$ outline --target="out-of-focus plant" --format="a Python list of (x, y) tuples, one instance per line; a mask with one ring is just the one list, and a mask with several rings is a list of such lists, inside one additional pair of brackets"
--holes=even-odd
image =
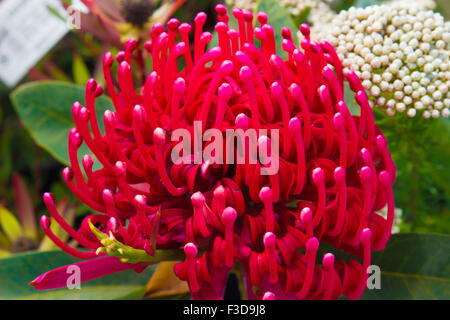
[[(42, 233), (38, 232), (36, 221), (37, 219), (31, 196), (23, 180), (18, 174), (13, 174), (13, 188), (15, 199), (15, 205), (17, 212), (18, 218), (0, 202), (0, 257), (5, 257), (14, 254), (29, 251), (38, 251), (54, 250), (58, 248), (47, 236), (42, 236)], [(68, 223), (72, 225), (75, 215), (76, 206), (68, 203), (68, 198), (63, 198), (57, 205)], [(62, 237), (61, 241), (68, 241), (68, 236), (64, 233), (59, 225), (55, 224), (52, 231)]]
[[(145, 36), (148, 36), (152, 26), (156, 23), (165, 23), (186, 0), (80, 0), (89, 9), (89, 13), (81, 12), (81, 29), (86, 32), (93, 35), (97, 38), (104, 42), (110, 43), (120, 47), (130, 38), (140, 39)], [(71, 4), (70, 0), (62, 0), (63, 5), (67, 7)]]

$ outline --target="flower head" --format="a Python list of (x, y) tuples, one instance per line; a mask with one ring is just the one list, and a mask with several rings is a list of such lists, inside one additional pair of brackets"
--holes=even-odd
[[(135, 47), (129, 42), (126, 50), (118, 54), (118, 91), (114, 86), (111, 74), (114, 58), (109, 52), (104, 59), (104, 72), (108, 91), (115, 109), (104, 113), (105, 134), (100, 131), (95, 110), (95, 100), (104, 90), (92, 79), (86, 86), (86, 107), (77, 102), (73, 106), (74, 129), (69, 134), (69, 154), (72, 168), (64, 168), (63, 176), (68, 186), (82, 201), (100, 213), (86, 217), (78, 231), (67, 227), (67, 232), (89, 251), (81, 251), (60, 244), (63, 249), (80, 258), (95, 258), (96, 254), (113, 256), (126, 265), (112, 264), (111, 268), (95, 259), (92, 263), (104, 269), (89, 268), (87, 272), (97, 276), (126, 268), (139, 270), (159, 259), (179, 259), (180, 252), (184, 260), (174, 265), (174, 272), (180, 279), (188, 281), (193, 299), (217, 299), (223, 296), (228, 273), (237, 262), (244, 268), (248, 298), (272, 299), (334, 299), (342, 295), (358, 299), (365, 287), (371, 251), (383, 249), (389, 239), (394, 215), (392, 188), (396, 173), (384, 136), (374, 123), (372, 111), (362, 85), (355, 73), (343, 74), (341, 63), (332, 46), (328, 42), (317, 43), (310, 39), (308, 25), (300, 26), (304, 37), (300, 51), (292, 41), (291, 31), (285, 28), (282, 32), (286, 61), (277, 55), (274, 32), (264, 11), (257, 14), (258, 27), (252, 26), (253, 16), (251, 12), (235, 8), (231, 14), (238, 20), (239, 30), (228, 28), (229, 14), (223, 4), (216, 7), (219, 22), (215, 25), (219, 46), (205, 50), (213, 35), (203, 30), (206, 14), (198, 13), (193, 26), (171, 18), (166, 29), (156, 24), (146, 48), (152, 57), (153, 69), (142, 88), (136, 88), (132, 79), (129, 59)], [(223, 164), (205, 158), (192, 162), (196, 152), (184, 155), (183, 161), (175, 163), (171, 155), (176, 145), (172, 133), (181, 127), (188, 135), (196, 130), (195, 121), (201, 121), (201, 129), (216, 128), (224, 137), (230, 129), (277, 129), (280, 135), (258, 134), (257, 149), (271, 149), (263, 161), (228, 162)], [(363, 262), (336, 260), (332, 252), (319, 257), (318, 250), (322, 241), (360, 257)], [(344, 82), (348, 82), (361, 109), (361, 116), (352, 116), (344, 101)], [(94, 171), (91, 156), (84, 156), (80, 167), (76, 153), (84, 141), (104, 167)], [(38, 288), (54, 287), (62, 268), (36, 280), (32, 283)], [(279, 161), (279, 171), (269, 175), (262, 175), (260, 170), (273, 161)], [(52, 216), (57, 216), (52, 195), (46, 194), (44, 199)], [(231, 151), (231, 158), (235, 160), (239, 153), (247, 160), (252, 153), (246, 148)], [(279, 154), (271, 148), (271, 141), (279, 138)], [(200, 151), (206, 151), (211, 141), (200, 141)], [(387, 204), (387, 220), (377, 214)], [(194, 34), (193, 47), (188, 41), (190, 31)], [(48, 233), (47, 223), (43, 221), (44, 230)]]
[(450, 25), (441, 15), (430, 10), (426, 10), (420, 2), (402, 1), (396, 1), (383, 5), (377, 5), (364, 8), (352, 8), (337, 15), (328, 28), (323, 27), (318, 37), (327, 40), (336, 47), (339, 56), (343, 62), (344, 72), (353, 69), (360, 78), (365, 89), (369, 90), (373, 104), (386, 110), (387, 115), (392, 115), (396, 112), (405, 113), (410, 117), (420, 114), (425, 118), (449, 117), (450, 110), (450, 68), (449, 55)]

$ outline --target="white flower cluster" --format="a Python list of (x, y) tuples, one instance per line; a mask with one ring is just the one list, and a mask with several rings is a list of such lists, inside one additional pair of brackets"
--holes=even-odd
[[(403, 212), (402, 209), (398, 208), (395, 208), (394, 211), (394, 218), (392, 228), (392, 234), (398, 233), (400, 232), (400, 228), (399, 227), (402, 222), (402, 216)], [(384, 207), (384, 208), (378, 211), (376, 212), (387, 220), (387, 206)]]
[(445, 22), (441, 15), (425, 8), (422, 1), (401, 0), (382, 5), (377, 5), (364, 8), (351, 8), (347, 11), (341, 11), (328, 26), (323, 26), (318, 37), (329, 41), (336, 49), (344, 65), (345, 72), (352, 68), (362, 80), (363, 85), (369, 92), (374, 104), (385, 109), (388, 115), (392, 115), (396, 112), (404, 112), (411, 117), (420, 114), (425, 118), (449, 117), (450, 111), (450, 64), (449, 60), (450, 50), (450, 22)]

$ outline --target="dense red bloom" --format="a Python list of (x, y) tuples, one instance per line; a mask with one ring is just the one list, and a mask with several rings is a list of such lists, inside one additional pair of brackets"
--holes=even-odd
[[(73, 104), (73, 116), (76, 127), (69, 134), (69, 152), (72, 168), (64, 169), (63, 176), (68, 186), (82, 201), (101, 214), (86, 217), (79, 231), (73, 230), (58, 217), (51, 194), (43, 195), (51, 214), (80, 244), (91, 250), (86, 252), (70, 248), (52, 237), (67, 252), (81, 258), (94, 258), (100, 243), (89, 227), (88, 219), (126, 246), (144, 250), (149, 257), (162, 250), (184, 248), (185, 260), (175, 265), (175, 273), (180, 279), (188, 281), (193, 299), (222, 298), (228, 273), (238, 260), (244, 269), (248, 297), (268, 299), (336, 299), (342, 294), (350, 298), (358, 298), (365, 288), (371, 251), (383, 249), (389, 239), (394, 213), (392, 186), (396, 173), (384, 136), (375, 124), (367, 96), (355, 72), (344, 75), (337, 54), (329, 43), (316, 43), (309, 38), (309, 26), (302, 25), (302, 50), (296, 48), (289, 28), (282, 29), (282, 47), (288, 57), (284, 60), (276, 54), (275, 34), (264, 11), (256, 16), (261, 26), (253, 28), (253, 14), (235, 8), (232, 13), (238, 22), (239, 30), (229, 29), (225, 6), (217, 5), (218, 21), (216, 25), (219, 45), (204, 52), (213, 35), (202, 30), (207, 16), (200, 12), (195, 19), (193, 48), (188, 42), (191, 25), (171, 19), (166, 30), (156, 24), (146, 48), (152, 57), (153, 69), (138, 94), (133, 83), (130, 61), (136, 43), (129, 40), (126, 51), (117, 54), (119, 92), (114, 86), (111, 75), (113, 56), (108, 53), (103, 60), (107, 89), (116, 109), (104, 113), (105, 134), (100, 131), (95, 111), (95, 100), (104, 90), (93, 80), (88, 82), (86, 92), (86, 108), (77, 103)], [(182, 128), (193, 131), (193, 121), (202, 121), (204, 128), (216, 128), (222, 131), (232, 128), (280, 129), (279, 170), (277, 174), (265, 176), (260, 173), (261, 164), (216, 164), (206, 161), (200, 164), (174, 164), (170, 156), (175, 143), (169, 138), (175, 129)], [(355, 259), (349, 261), (337, 260), (332, 253), (317, 256), (321, 241), (361, 258), (362, 264)], [(344, 101), (344, 81), (348, 82), (361, 109), (360, 116), (352, 116)], [(85, 155), (82, 161), (85, 178), (77, 159), (77, 151), (84, 140), (103, 167), (93, 171), (93, 159)], [(259, 147), (268, 147), (271, 136), (259, 136)], [(388, 204), (387, 221), (375, 212)], [(33, 284), (38, 288), (53, 287), (38, 278)], [(142, 260), (138, 265), (127, 263), (128, 268), (143, 269)], [(44, 217), (43, 230), (52, 235)], [(107, 271), (108, 265), (93, 259)], [(122, 268), (113, 262), (114, 271)]]

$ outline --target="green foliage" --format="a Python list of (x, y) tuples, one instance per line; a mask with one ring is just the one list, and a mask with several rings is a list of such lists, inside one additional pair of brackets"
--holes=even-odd
[(274, 31), (276, 43), (276, 51), (279, 56), (283, 59), (287, 59), (287, 54), (282, 48), (282, 43), (281, 30), (283, 27), (287, 27), (292, 30), (293, 41), (296, 45), (298, 43), (297, 32), (296, 33), (297, 28), (289, 13), (287, 9), (281, 6), (278, 1), (272, 0), (265, 0), (260, 2), (257, 8), (257, 12), (262, 11), (267, 12), (269, 19), (268, 23), (272, 25)]
[(409, 118), (404, 114), (396, 114), (391, 117), (386, 116), (384, 112), (379, 109), (374, 109), (376, 123), (381, 128), (389, 143), (389, 149), (397, 168), (397, 177), (394, 187), (394, 194), (396, 202), (396, 207), (402, 208), (406, 224), (403, 227), (403, 231), (428, 232), (432, 230), (439, 233), (449, 233), (450, 229), (450, 184), (450, 173), (448, 169), (450, 164), (450, 119), (424, 119), (420, 117)]
[[(21, 86), (11, 94), (11, 99), (19, 117), (37, 144), (46, 150), (59, 161), (64, 164), (69, 164), (67, 149), (68, 134), (70, 130), (74, 126), (71, 109), (74, 102), (77, 101), (84, 105), (84, 88), (76, 85), (50, 81), (46, 82), (31, 83)], [(102, 120), (104, 111), (111, 107), (112, 103), (110, 99), (106, 97), (99, 97), (96, 104), (97, 118)], [(79, 151), (80, 158), (85, 154), (92, 154), (84, 144)], [(100, 130), (103, 130), (103, 122), (99, 121)]]
[(137, 299), (141, 298), (145, 290), (145, 286), (147, 282), (154, 270), (154, 266), (148, 267), (143, 273), (139, 274), (131, 270), (121, 272), (96, 279), (81, 284), (81, 289), (70, 290), (66, 288), (53, 290), (39, 291), (27, 284), (41, 274), (61, 266), (72, 264), (80, 261), (60, 251), (47, 251), (49, 252), (31, 253), (19, 255), (13, 257), (0, 260), (0, 299), (17, 299), (26, 300), (30, 299), (61, 300), (71, 300), (75, 299), (80, 300), (101, 299), (105, 300), (118, 299)]
[(365, 290), (362, 299), (384, 299), (390, 300), (411, 299), (439, 299), (446, 300), (450, 299), (450, 236), (443, 235), (423, 234), (398, 234), (393, 235), (385, 249), (372, 255), (372, 260), (371, 264), (379, 266), (381, 270), (381, 289)]
[[(361, 298), (366, 300), (381, 299), (450, 299), (450, 236), (446, 235), (407, 233), (392, 235), (387, 245), (383, 250), (372, 253), (371, 264), (379, 267), (381, 271), (381, 289), (365, 290)], [(333, 253), (337, 259), (348, 261), (356, 258), (346, 252), (337, 249), (322, 241), (319, 248), (318, 257), (328, 252)]]

